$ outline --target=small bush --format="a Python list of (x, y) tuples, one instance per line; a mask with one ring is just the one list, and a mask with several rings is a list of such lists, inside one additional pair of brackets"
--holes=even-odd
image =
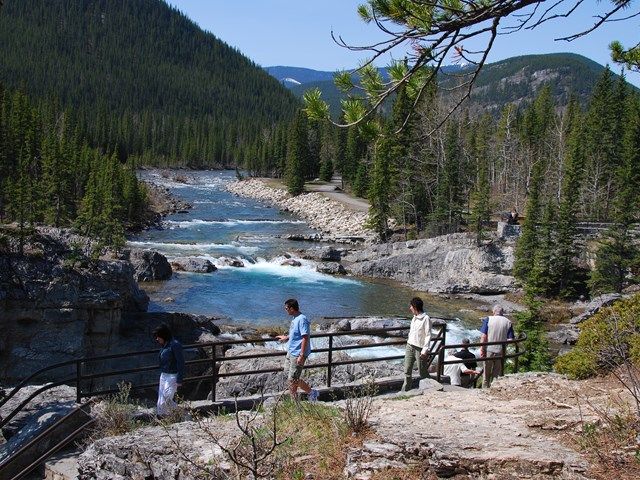
[(575, 350), (557, 358), (555, 364), (555, 368), (557, 372), (566, 374), (574, 379), (585, 379), (594, 376), (598, 373), (598, 366), (596, 361), (596, 355), (579, 353)]
[(580, 334), (575, 348), (567, 354), (558, 357), (555, 364), (556, 371), (566, 374), (572, 378), (583, 379), (601, 373), (607, 373), (628, 360), (637, 365), (640, 365), (640, 294), (629, 299), (617, 302), (613, 306), (601, 309), (598, 313), (580, 325)]
[(356, 434), (365, 431), (368, 427), (368, 420), (372, 410), (374, 397), (377, 395), (378, 390), (373, 378), (369, 378), (363, 386), (350, 388), (345, 391), (345, 400), (344, 419), (350, 430)]
[(130, 397), (131, 388), (131, 384), (123, 382), (118, 385), (119, 389), (118, 393), (106, 398), (100, 405), (102, 409), (99, 413), (94, 431), (91, 436), (93, 440), (106, 437), (120, 435), (130, 432), (141, 426), (141, 422), (135, 420), (134, 416), (138, 409), (138, 404), (132, 401)]

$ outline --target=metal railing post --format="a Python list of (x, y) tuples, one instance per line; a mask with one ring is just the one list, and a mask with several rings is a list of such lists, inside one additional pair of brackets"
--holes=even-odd
[(217, 376), (216, 365), (216, 345), (211, 346), (211, 362), (212, 374), (211, 397), (211, 401), (216, 402), (216, 385), (218, 380)]
[(327, 381), (327, 387), (331, 387), (332, 371), (332, 359), (333, 339), (333, 335), (330, 335), (328, 339), (329, 342), (328, 345), (329, 352), (328, 350)]
[(502, 356), (501, 361), (501, 371), (503, 376), (505, 375), (506, 357), (506, 353), (507, 345), (504, 341), (501, 345)]
[(514, 369), (514, 373), (517, 373), (519, 368), (519, 362), (520, 340), (518, 339), (515, 343), (515, 352)]
[(82, 371), (82, 367), (81, 360), (77, 360), (76, 363), (76, 403), (81, 403), (82, 396), (81, 387)]
[(437, 377), (437, 381), (441, 383), (441, 379), (443, 372), (445, 354), (446, 336), (446, 329), (447, 331), (446, 324), (441, 326), (441, 337), (442, 335), (438, 356)]

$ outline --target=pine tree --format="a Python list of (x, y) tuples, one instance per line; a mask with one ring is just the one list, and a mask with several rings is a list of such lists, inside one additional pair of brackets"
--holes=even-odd
[(540, 316), (540, 311), (541, 303), (530, 294), (526, 294), (524, 302), (529, 309), (516, 314), (516, 331), (526, 334), (527, 338), (524, 344), (524, 349), (526, 353), (520, 357), (519, 364), (522, 371), (550, 371), (552, 363), (549, 351), (549, 346)]
[(320, 150), (320, 178), (322, 181), (329, 182), (332, 178), (334, 169), (333, 162), (335, 157), (334, 134), (334, 130), (332, 124), (326, 120), (322, 125), (322, 138)]
[(378, 139), (376, 145), (370, 183), (368, 191), (368, 198), (370, 202), (369, 219), (369, 223), (378, 234), (383, 241), (387, 241), (388, 221), (391, 211), (391, 185), (392, 171), (390, 153), (392, 141), (391, 138), (392, 133), (388, 128), (386, 134)]
[(514, 266), (513, 270), (514, 276), (524, 284), (528, 282), (529, 276), (533, 266), (533, 261), (538, 243), (538, 224), (541, 214), (541, 192), (543, 177), (543, 162), (539, 161), (534, 165), (533, 169), (524, 221), (522, 227), (521, 234), (516, 245)]
[(436, 189), (436, 196), (434, 210), (430, 220), (433, 231), (442, 235), (457, 230), (461, 217), (462, 205), (460, 180), (461, 174), (460, 170), (461, 152), (457, 127), (452, 121), (447, 129), (443, 162), (441, 170), (438, 176), (438, 183)]
[(594, 294), (612, 291), (621, 292), (630, 279), (635, 284), (638, 280), (637, 276), (640, 271), (640, 255), (630, 231), (632, 226), (638, 219), (638, 212), (640, 208), (640, 195), (638, 188), (640, 181), (640, 102), (636, 99), (630, 102), (629, 113), (627, 117), (627, 127), (624, 139), (624, 152), (623, 163), (616, 172), (616, 192), (614, 200), (614, 207), (613, 224), (604, 237), (597, 252), (596, 265), (590, 279), (590, 288)]
[(304, 187), (306, 167), (308, 159), (308, 140), (306, 124), (306, 116), (301, 110), (295, 120), (290, 131), (287, 152), (287, 158), (285, 174), (285, 183), (290, 194), (294, 195), (298, 195), (304, 191)]
[(471, 196), (472, 209), (471, 218), (471, 225), (476, 234), (476, 241), (479, 247), (482, 243), (484, 230), (490, 219), (491, 212), (490, 199), (489, 167), (488, 148), (488, 118), (481, 121), (477, 131), (474, 129), (472, 154), (475, 158), (476, 172), (476, 180)]
[(533, 296), (540, 296), (547, 297), (552, 295), (556, 290), (556, 266), (554, 260), (554, 253), (556, 249), (556, 242), (554, 233), (556, 226), (555, 218), (556, 212), (552, 199), (546, 205), (538, 236), (539, 242), (536, 247), (532, 264), (525, 286), (526, 292)]
[(577, 227), (577, 216), (579, 204), (579, 199), (584, 171), (585, 158), (583, 126), (576, 108), (574, 112), (575, 117), (569, 120), (572, 125), (572, 130), (569, 137), (567, 151), (564, 162), (563, 175), (557, 221), (557, 235), (555, 256), (555, 275), (554, 282), (556, 286), (555, 290), (558, 295), (564, 298), (572, 298), (576, 296), (580, 287), (579, 271), (574, 260), (578, 249), (576, 244), (578, 232)]
[(611, 71), (607, 67), (593, 89), (586, 117), (585, 128), (586, 175), (589, 179), (590, 188), (583, 201), (587, 217), (592, 220), (607, 220), (612, 196), (612, 185), (614, 173), (619, 165), (622, 152), (619, 140), (621, 133), (616, 115), (620, 115), (620, 106), (616, 105), (620, 92), (616, 94)]

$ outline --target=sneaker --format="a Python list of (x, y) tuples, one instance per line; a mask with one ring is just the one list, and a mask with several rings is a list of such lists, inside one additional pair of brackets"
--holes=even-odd
[(318, 400), (319, 395), (319, 391), (315, 389), (312, 389), (308, 395), (308, 401), (311, 402), (317, 402)]

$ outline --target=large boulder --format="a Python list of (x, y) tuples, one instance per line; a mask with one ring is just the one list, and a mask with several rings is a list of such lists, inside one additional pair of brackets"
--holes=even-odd
[(136, 281), (145, 282), (163, 280), (168, 280), (172, 274), (172, 269), (166, 257), (158, 252), (149, 250), (139, 250), (135, 249), (130, 252), (129, 258), (134, 268)]
[(616, 293), (608, 293), (610, 294), (605, 294), (595, 297), (589, 302), (583, 305), (583, 312), (570, 319), (570, 323), (574, 325), (581, 323), (597, 313), (600, 309), (611, 305), (624, 297), (620, 294)]
[(315, 267), (318, 272), (332, 275), (342, 275), (346, 274), (346, 270), (340, 263), (336, 262), (322, 262)]
[(318, 261), (323, 262), (339, 262), (342, 256), (341, 251), (329, 246), (323, 246), (325, 247), (320, 247), (309, 249), (305, 251), (304, 258)]
[(509, 292), (517, 288), (512, 272), (514, 256), (514, 245), (495, 241), (478, 246), (474, 236), (467, 234), (453, 234), (426, 239), (375, 245), (350, 254), (343, 258), (343, 262), (348, 262), (348, 270), (353, 274), (366, 276), (391, 278), (409, 285), (418, 290), (439, 293), (466, 293), (493, 294)]
[(245, 267), (245, 265), (243, 261), (237, 258), (223, 257), (219, 257), (217, 260), (218, 264), (224, 266), (229, 266), (239, 268)]
[(172, 260), (171, 265), (177, 271), (183, 271), (195, 273), (210, 273), (216, 271), (217, 267), (211, 263), (211, 261), (207, 259), (199, 257), (180, 257)]

